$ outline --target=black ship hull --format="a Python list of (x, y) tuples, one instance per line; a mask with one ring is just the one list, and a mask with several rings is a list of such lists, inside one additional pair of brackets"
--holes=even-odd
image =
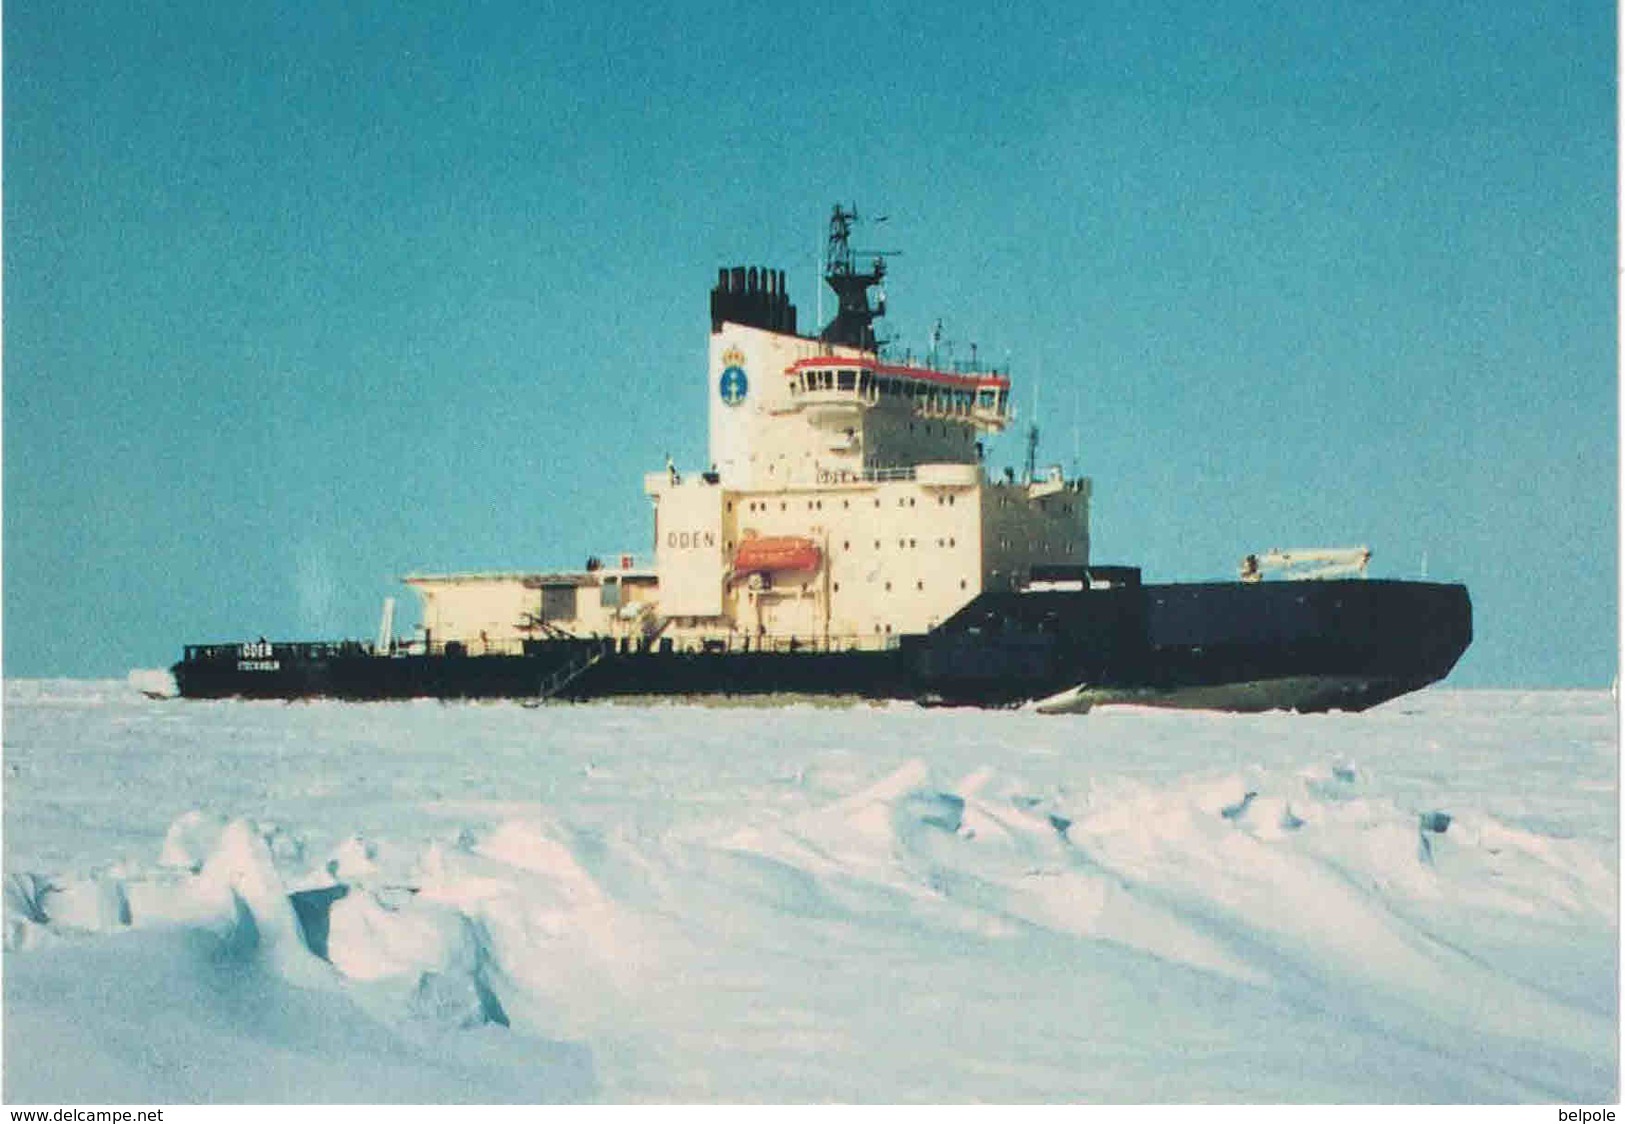
[(634, 696), (757, 696), (783, 694), (905, 700), (951, 705), (1014, 706), (1036, 702), (1041, 710), (1066, 713), (1113, 702), (1223, 710), (1358, 711), (1435, 682), (1448, 674), (1472, 639), (1472, 610), (1465, 586), (1419, 582), (1351, 580), (1341, 581), (1141, 585), (1136, 581), (1100, 588), (981, 594), (929, 634), (905, 637), (885, 650), (838, 650), (838, 646), (790, 642), (771, 649), (718, 645), (686, 652), (667, 643), (565, 638), (526, 642), (522, 654), (473, 654), (454, 644), (430, 654), (377, 654), (356, 643), (193, 645), (173, 668), (179, 693), (188, 698), (481, 699), (582, 700)]
[(1446, 676), (1473, 639), (1471, 605), (1465, 586), (1417, 582), (1344, 580), (1307, 582), (1128, 585), (1083, 593), (984, 594), (947, 621), (927, 649), (923, 676), (947, 701), (1036, 700), (1047, 711), (1084, 710), (1102, 702), (1229, 710), (1360, 711)]

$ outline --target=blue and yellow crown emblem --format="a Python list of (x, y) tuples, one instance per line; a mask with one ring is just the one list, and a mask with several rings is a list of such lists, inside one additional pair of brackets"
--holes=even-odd
[(730, 406), (736, 406), (743, 402), (748, 392), (748, 381), (744, 367), (746, 357), (738, 347), (731, 346), (722, 353), (723, 370), (718, 385), (718, 392), (723, 402)]

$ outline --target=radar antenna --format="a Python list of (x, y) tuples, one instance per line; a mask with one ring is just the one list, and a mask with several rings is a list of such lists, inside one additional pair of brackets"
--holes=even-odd
[(868, 289), (881, 287), (886, 271), (885, 257), (897, 251), (875, 251), (869, 272), (860, 272), (854, 262), (855, 254), (850, 242), (853, 225), (859, 218), (855, 208), (848, 210), (836, 203), (831, 216), (825, 260), (825, 281), (836, 294), (837, 310), (833, 319), (822, 331), (819, 338), (824, 342), (849, 345), (869, 351), (878, 349), (872, 322), (885, 314), (885, 297), (882, 289), (876, 306), (870, 307)]

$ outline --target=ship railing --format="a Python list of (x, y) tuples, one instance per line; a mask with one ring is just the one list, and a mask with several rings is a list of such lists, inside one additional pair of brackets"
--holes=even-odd
[(464, 656), (518, 656), (524, 654), (524, 639), (519, 637), (502, 638), (477, 638), (465, 640), (434, 641), (426, 647), (419, 641), (412, 650), (414, 654), (427, 653), (435, 655)]
[(747, 634), (663, 638), (647, 650), (659, 654), (680, 654), (813, 653), (837, 653), (857, 651), (879, 651), (895, 649), (899, 645), (900, 636), (890, 633), (869, 635), (857, 633), (807, 636), (783, 635), (751, 636)]
[(866, 468), (862, 470), (862, 476), (865, 482), (911, 481), (917, 478), (917, 470), (915, 466), (895, 466)]
[[(382, 650), (372, 642), (357, 641), (267, 642), (185, 645), (185, 663), (238, 663), (242, 661), (287, 661), (297, 664), (335, 658), (415, 656), (464, 657), (523, 655), (525, 641), (519, 637), (479, 641), (394, 641)], [(623, 652), (645, 652), (659, 654), (733, 654), (755, 652), (788, 653), (816, 653), (889, 650), (898, 647), (898, 634), (767, 635), (753, 636), (738, 633), (719, 636), (638, 638), (582, 637), (569, 641), (607, 653), (611, 645)]]
[(889, 365), (908, 367), (924, 371), (932, 371), (971, 376), (989, 376), (1009, 379), (1011, 368), (1008, 363), (1002, 365), (985, 363), (976, 359), (960, 360), (929, 353), (923, 356), (916, 356), (909, 350), (901, 356), (887, 355), (884, 361)]
[[(881, 368), (906, 368), (927, 374), (942, 373), (973, 377), (979, 376), (1009, 379), (1012, 367), (1009, 363), (989, 363), (976, 357), (969, 359), (957, 359), (936, 350), (917, 355), (910, 349), (906, 349), (900, 354), (884, 348), (877, 356)], [(823, 360), (838, 361), (857, 369), (868, 370), (875, 366), (875, 361), (839, 353), (830, 344), (824, 344), (812, 364), (819, 369), (829, 369), (837, 364)]]
[(523, 655), (522, 638), (506, 638), (436, 641), (426, 644), (421, 640), (393, 640), (383, 648), (372, 641), (347, 640), (325, 641), (274, 642), (262, 640), (238, 643), (186, 645), (182, 651), (186, 663), (236, 663), (240, 661), (290, 661), (296, 663), (361, 656), (388, 657), (415, 655)]
[(189, 645), (184, 646), (184, 660), (189, 663), (217, 663), (245, 661), (264, 661), (288, 659), (299, 661), (342, 655), (369, 655), (374, 647), (372, 643), (352, 640), (311, 642), (274, 642), (261, 640), (236, 643)]
[(864, 484), (891, 481), (910, 481), (917, 478), (917, 470), (915, 466), (899, 466), (895, 467), (872, 467), (861, 469), (819, 469), (816, 477), (818, 484)]

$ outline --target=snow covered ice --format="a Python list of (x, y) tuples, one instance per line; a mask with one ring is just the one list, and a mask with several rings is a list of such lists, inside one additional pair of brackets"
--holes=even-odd
[(1360, 715), (1220, 715), (1103, 708), (1088, 716), (799, 704), (784, 706), (247, 703), (150, 700), (128, 682), (19, 681), (5, 684), (4, 1098), (16, 1103), (707, 1101), (1602, 1102), (1617, 1098), (1617, 725), (1608, 693), (1430, 691)]

